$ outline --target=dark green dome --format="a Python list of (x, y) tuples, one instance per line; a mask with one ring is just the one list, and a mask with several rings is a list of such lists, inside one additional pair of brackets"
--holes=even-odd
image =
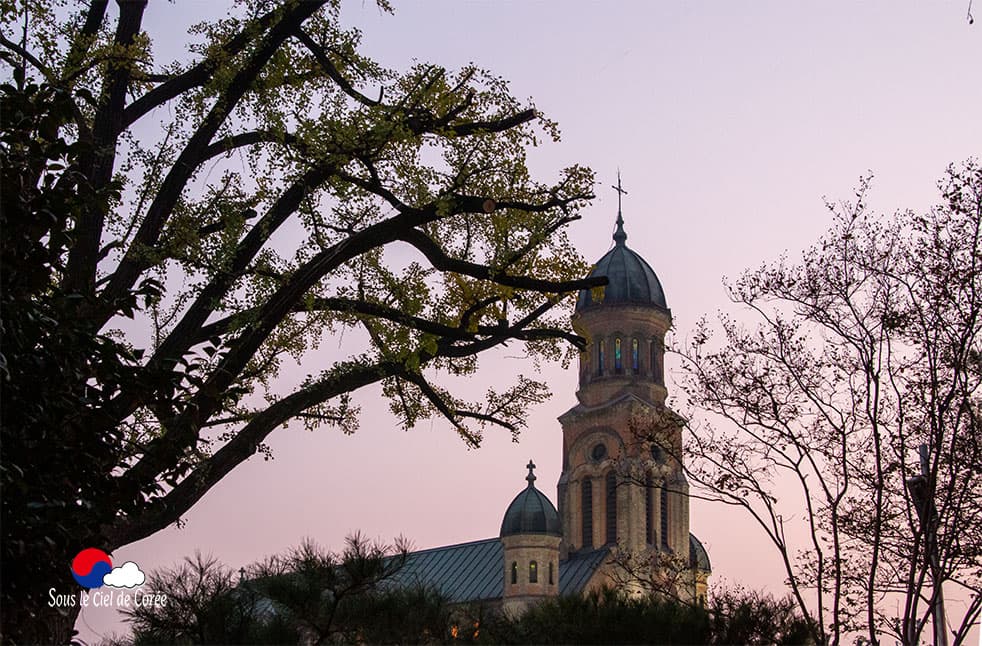
[(500, 537), (522, 534), (544, 534), (558, 536), (562, 536), (561, 522), (557, 511), (549, 499), (534, 486), (535, 477), (533, 471), (535, 465), (530, 461), (528, 466), (529, 473), (527, 477), (528, 485), (523, 491), (516, 496), (507, 509), (502, 522)]
[[(615, 246), (597, 262), (589, 277), (606, 276), (610, 282), (604, 287), (602, 304), (629, 304), (652, 305), (668, 310), (663, 289), (654, 271), (642, 257), (625, 245), (627, 236), (623, 228), (623, 218), (618, 212), (617, 227), (613, 237)], [(576, 306), (577, 311), (601, 304), (593, 300), (591, 290), (580, 290)]]
[(702, 544), (691, 532), (689, 536), (690, 550), (690, 567), (707, 572), (711, 572), (711, 564), (707, 552)]

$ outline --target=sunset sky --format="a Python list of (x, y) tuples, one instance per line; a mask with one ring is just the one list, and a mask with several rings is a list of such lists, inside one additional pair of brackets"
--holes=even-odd
[[(399, 71), (418, 59), (455, 69), (472, 62), (511, 81), (511, 91), (560, 123), (564, 139), (531, 152), (532, 174), (551, 182), (562, 168), (578, 162), (598, 172), (597, 199), (569, 234), (589, 262), (599, 259), (610, 247), (616, 208), (616, 171), (622, 169), (627, 245), (645, 257), (661, 280), (674, 317), (674, 340), (684, 342), (698, 319), (729, 308), (721, 280), (784, 254), (793, 257), (815, 241), (831, 222), (823, 200), (850, 199), (861, 175), (875, 174), (870, 202), (875, 211), (924, 210), (937, 201), (935, 183), (948, 164), (982, 153), (982, 24), (967, 24), (968, 0), (929, 3), (884, 1), (856, 3), (780, 2), (396, 2), (395, 15), (382, 14), (371, 0), (345, 2), (342, 20), (364, 31), (362, 52)], [(540, 376), (552, 384), (553, 399), (529, 412), (529, 425), (515, 444), (506, 432), (487, 432), (482, 448), (471, 451), (445, 423), (434, 420), (406, 433), (394, 422), (375, 387), (359, 391), (355, 399), (362, 408), (360, 431), (350, 437), (328, 428), (308, 433), (299, 423), (270, 436), (274, 460), (250, 459), (215, 488), (186, 516), (186, 524), (117, 551), (113, 561), (136, 561), (144, 571), (173, 564), (200, 549), (235, 568), (283, 551), (309, 536), (328, 548), (341, 548), (345, 536), (355, 530), (387, 541), (403, 534), (420, 549), (497, 536), (504, 508), (525, 484), (525, 463), (535, 460), (539, 486), (554, 502), (561, 465), (561, 429), (555, 418), (575, 404), (575, 373), (551, 365)], [(733, 512), (693, 500), (690, 526), (707, 548), (714, 568), (712, 582), (738, 583), (782, 593), (781, 568), (750, 525)], [(160, 62), (186, 58), (187, 24), (224, 15), (222, 1), (151, 2), (145, 19)], [(473, 398), (513, 375), (533, 371), (517, 350), (490, 357), (483, 372), (460, 387)], [(282, 391), (359, 349), (357, 336), (326, 340), (316, 355), (284, 376)], [(77, 626), (87, 641), (124, 629), (113, 609), (85, 608)]]

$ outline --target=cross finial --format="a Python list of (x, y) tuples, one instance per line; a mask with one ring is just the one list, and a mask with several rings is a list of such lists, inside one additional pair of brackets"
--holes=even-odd
[(621, 183), (620, 171), (618, 168), (617, 175), (617, 185), (612, 187), (618, 194), (618, 213), (621, 214), (621, 196), (627, 194), (627, 191), (622, 188)]
[(529, 483), (529, 487), (534, 486), (533, 482), (537, 479), (534, 473), (534, 469), (536, 466), (531, 458), (527, 466), (529, 473), (526, 479)]
[(623, 229), (622, 204), (622, 196), (627, 194), (627, 191), (622, 188), (621, 183), (620, 172), (618, 168), (617, 177), (617, 185), (612, 187), (618, 194), (618, 213), (616, 223), (617, 227), (613, 236), (613, 238), (617, 244), (622, 245), (625, 243), (627, 236)]

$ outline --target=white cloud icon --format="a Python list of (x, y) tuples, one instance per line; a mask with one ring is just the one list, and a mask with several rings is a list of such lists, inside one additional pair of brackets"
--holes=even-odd
[(135, 562), (127, 561), (122, 566), (115, 568), (103, 577), (103, 584), (107, 586), (121, 588), (132, 588), (141, 585), (145, 582), (145, 574), (139, 568)]

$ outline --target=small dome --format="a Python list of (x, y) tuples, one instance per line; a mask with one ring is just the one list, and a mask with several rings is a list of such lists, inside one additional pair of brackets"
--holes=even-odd
[(690, 558), (690, 567), (707, 572), (711, 572), (711, 566), (708, 554), (701, 542), (690, 532), (689, 538), (690, 548), (689, 560)]
[[(630, 304), (653, 305), (668, 310), (664, 293), (659, 280), (653, 270), (641, 256), (626, 246), (627, 234), (623, 231), (623, 217), (618, 212), (617, 227), (613, 236), (615, 246), (598, 261), (588, 277), (606, 276), (610, 282), (604, 288), (603, 304)], [(592, 299), (591, 290), (580, 290), (575, 310), (579, 311), (600, 304)]]
[(533, 472), (535, 465), (530, 461), (528, 466), (529, 472), (527, 478), (528, 486), (516, 496), (509, 506), (503, 518), (500, 535), (502, 537), (520, 534), (545, 534), (557, 536), (562, 535), (560, 518), (556, 509), (549, 499), (534, 486), (535, 477)]

